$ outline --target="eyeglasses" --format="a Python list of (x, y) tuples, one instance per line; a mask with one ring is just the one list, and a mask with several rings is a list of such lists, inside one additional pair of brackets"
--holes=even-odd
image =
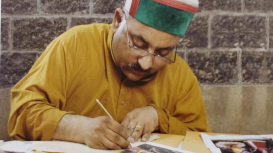
[[(176, 57), (177, 47), (175, 47), (174, 51), (172, 51), (166, 55), (164, 56), (162, 56), (158, 54), (150, 53), (149, 51), (145, 50), (142, 49), (136, 46), (135, 46), (132, 44), (131, 43), (130, 38), (129, 40), (128, 27), (126, 18), (126, 14), (124, 11), (123, 14), (125, 14), (126, 29), (127, 33), (128, 45), (130, 48), (132, 52), (136, 54), (145, 57), (143, 56), (153, 55), (154, 57), (154, 61), (158, 63), (162, 63), (167, 64), (174, 63), (176, 59)], [(171, 57), (168, 57), (169, 56)]]

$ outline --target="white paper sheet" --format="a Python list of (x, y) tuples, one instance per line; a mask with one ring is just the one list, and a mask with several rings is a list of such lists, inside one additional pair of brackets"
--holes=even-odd
[(0, 150), (2, 150), (8, 152), (28, 152), (32, 150), (32, 146), (35, 144), (42, 143), (38, 141), (34, 142), (35, 141), (9, 141), (7, 142), (0, 143)]
[(183, 140), (178, 146), (177, 148), (181, 149), (183, 145)]
[(146, 142), (142, 142), (140, 138), (137, 142), (133, 143), (131, 143), (132, 147), (134, 147), (138, 146), (142, 144), (144, 144), (148, 142), (150, 142), (154, 140), (158, 139), (161, 137), (158, 135), (151, 135), (148, 141)]
[[(69, 142), (59, 141), (48, 141), (38, 144), (36, 144), (32, 146), (32, 150), (42, 151), (47, 152), (57, 152), (74, 153), (78, 153), (76, 152), (83, 153), (101, 153), (106, 151), (107, 150), (103, 150), (93, 149), (87, 146), (82, 144)], [(109, 152), (108, 150), (107, 152)]]
[(214, 145), (213, 141), (221, 140), (228, 141), (237, 141), (254, 140), (259, 140), (272, 139), (273, 141), (273, 135), (240, 135), (236, 136), (230, 135), (216, 135), (212, 136), (207, 134), (201, 133), (201, 136), (206, 147), (210, 149), (212, 153), (221, 153), (221, 150)]
[[(0, 149), (4, 151), (11, 152), (24, 152), (28, 153), (33, 151), (33, 150), (49, 152), (58, 152), (73, 153), (77, 152), (84, 153), (88, 153), (92, 152), (92, 153), (117, 152), (117, 150), (103, 150), (93, 149), (85, 145), (71, 142), (59, 141), (10, 141), (8, 142), (0, 143)], [(141, 142), (140, 140), (132, 144), (132, 148), (133, 147), (146, 143), (145, 142)], [(159, 135), (151, 135), (151, 136), (148, 142), (159, 138)]]
[(159, 147), (171, 150), (176, 151), (182, 153), (194, 153), (192, 152), (188, 152), (190, 151), (183, 150), (179, 148), (176, 148), (165, 145), (160, 144), (152, 142), (148, 142), (145, 144), (147, 144)]

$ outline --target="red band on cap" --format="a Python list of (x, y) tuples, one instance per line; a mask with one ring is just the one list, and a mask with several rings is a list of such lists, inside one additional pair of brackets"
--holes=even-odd
[(195, 7), (185, 3), (173, 0), (153, 0), (155, 1), (162, 4), (173, 7), (179, 9), (187, 11), (192, 13), (196, 13), (198, 9), (198, 8)]
[(139, 4), (139, 0), (132, 0), (132, 2), (129, 14), (133, 17), (135, 17), (136, 12)]

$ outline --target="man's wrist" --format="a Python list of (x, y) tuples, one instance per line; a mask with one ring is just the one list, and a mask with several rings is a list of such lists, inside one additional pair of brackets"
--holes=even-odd
[(88, 122), (88, 118), (83, 116), (71, 114), (65, 114), (59, 123), (57, 129), (54, 134), (53, 138), (54, 140), (58, 140), (71, 141), (81, 143), (85, 143), (85, 134), (86, 130), (84, 128), (89, 121)]

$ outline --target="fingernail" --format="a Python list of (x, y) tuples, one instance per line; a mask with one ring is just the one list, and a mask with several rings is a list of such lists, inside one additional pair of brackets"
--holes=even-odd
[(131, 142), (131, 137), (129, 137), (128, 136), (127, 141)]
[(133, 147), (130, 145), (129, 144), (128, 149), (131, 149)]
[(142, 138), (142, 141), (147, 141), (147, 139), (146, 138)]
[(134, 138), (130, 137), (128, 139), (129, 142), (133, 143), (134, 142)]

